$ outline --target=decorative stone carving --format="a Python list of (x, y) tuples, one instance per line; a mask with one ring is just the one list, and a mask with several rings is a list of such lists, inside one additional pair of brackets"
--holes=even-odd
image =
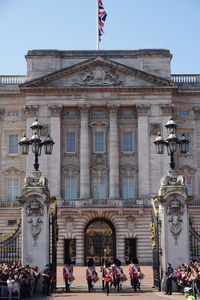
[(167, 221), (171, 223), (170, 228), (170, 230), (175, 240), (176, 245), (177, 243), (178, 237), (182, 229), (182, 223), (183, 221), (181, 217), (184, 213), (184, 207), (181, 202), (181, 201), (175, 197), (168, 203), (167, 208), (167, 212), (166, 212), (169, 217)]
[(196, 119), (200, 119), (200, 108), (198, 105), (197, 107), (193, 107), (193, 109), (195, 116)]
[(35, 117), (37, 114), (39, 107), (38, 105), (26, 105), (24, 108), (24, 112), (26, 116), (30, 116)]
[(77, 168), (77, 167), (73, 165), (69, 165), (62, 169), (63, 174), (64, 174), (68, 177), (73, 178), (77, 177), (77, 176), (79, 173), (79, 168)]
[(103, 155), (101, 154), (96, 154), (96, 163), (99, 164), (103, 164), (104, 160), (103, 159)]
[(44, 207), (39, 200), (35, 199), (34, 199), (30, 201), (26, 207), (26, 212), (27, 216), (40, 216), (44, 215)]
[(36, 242), (40, 233), (42, 229), (41, 224), (43, 223), (42, 219), (41, 219), (38, 217), (34, 217), (28, 220), (29, 224), (30, 222), (31, 228), (30, 226), (31, 230), (31, 234), (33, 238), (34, 242), (33, 246), (35, 247), (37, 246)]
[(148, 113), (148, 111), (150, 107), (150, 105), (146, 105), (142, 104), (140, 105), (138, 105), (136, 106), (137, 110), (138, 116), (146, 116)]
[(2, 119), (5, 113), (5, 109), (0, 109), (0, 119)]
[(94, 121), (89, 124), (89, 126), (93, 129), (91, 130), (96, 130), (94, 129), (98, 127), (105, 128), (107, 129), (109, 126), (107, 122), (100, 120), (96, 120), (98, 121)]
[(135, 217), (133, 216), (128, 216), (127, 219), (127, 223), (126, 221), (127, 228), (129, 232), (133, 232), (135, 228)]
[(82, 117), (83, 115), (88, 117), (89, 109), (90, 109), (90, 105), (84, 104), (82, 105), (80, 105), (79, 108), (81, 112)]
[(114, 115), (115, 116), (118, 112), (118, 110), (120, 106), (118, 105), (108, 105), (110, 116)]
[(62, 105), (58, 105), (54, 104), (56, 105), (49, 105), (48, 107), (50, 110), (52, 118), (53, 117), (60, 117), (63, 107)]
[(163, 105), (160, 106), (160, 107), (162, 111), (162, 114), (165, 115), (172, 116), (173, 114), (173, 105), (167, 104)]
[(167, 192), (171, 191), (169, 192), (179, 191), (183, 193), (187, 194), (187, 189), (185, 185), (185, 180), (183, 176), (179, 174), (180, 173), (176, 170), (171, 170), (167, 173), (169, 173), (169, 175), (162, 177), (160, 181), (161, 185), (159, 192), (159, 195), (162, 196)]
[(25, 172), (14, 167), (10, 167), (8, 168), (7, 168), (3, 170), (2, 171), (2, 172), (5, 176), (9, 176), (14, 175), (20, 176)]
[(66, 217), (64, 223), (65, 221), (65, 228), (66, 228), (68, 232), (72, 232), (74, 228), (74, 218), (70, 216), (68, 216)]
[(91, 169), (91, 171), (93, 175), (93, 176), (98, 177), (103, 177), (107, 176), (108, 171), (107, 168), (101, 165), (98, 165), (94, 167)]
[(115, 86), (122, 85), (123, 81), (124, 81), (111, 66), (103, 66), (102, 64), (98, 63), (96, 65), (89, 68), (83, 73), (79, 75), (79, 79), (74, 80), (74, 85), (94, 86), (106, 86), (113, 85)]
[(120, 168), (120, 173), (122, 177), (131, 177), (136, 175), (136, 171), (137, 171), (135, 167), (130, 165), (126, 165)]
[(49, 132), (49, 128), (48, 124), (42, 124), (43, 127), (41, 129), (41, 136), (47, 136)]
[(48, 183), (46, 178), (40, 175), (42, 174), (42, 173), (38, 171), (37, 171), (33, 172), (33, 174), (35, 176), (30, 176), (25, 178), (25, 187), (38, 187), (36, 186), (43, 187), (47, 187)]
[(161, 124), (159, 123), (151, 123), (150, 126), (150, 134), (153, 135), (157, 135), (159, 131), (160, 133), (161, 130)]

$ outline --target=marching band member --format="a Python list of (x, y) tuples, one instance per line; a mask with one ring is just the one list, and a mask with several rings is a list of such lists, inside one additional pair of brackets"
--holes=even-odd
[(74, 280), (73, 271), (73, 266), (71, 262), (71, 258), (67, 259), (66, 263), (63, 269), (63, 277), (65, 282), (65, 286), (66, 292), (69, 292), (70, 290), (70, 288), (72, 280)]

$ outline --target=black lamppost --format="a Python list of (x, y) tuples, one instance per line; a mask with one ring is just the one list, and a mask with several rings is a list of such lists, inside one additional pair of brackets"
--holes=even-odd
[(172, 119), (171, 117), (170, 119), (165, 126), (167, 128), (168, 132), (168, 136), (166, 140), (164, 140), (161, 136), (160, 131), (154, 142), (156, 149), (157, 153), (159, 154), (163, 154), (164, 152), (164, 146), (168, 147), (167, 148), (168, 155), (170, 156), (170, 165), (171, 169), (175, 170), (174, 153), (175, 153), (177, 149), (177, 145), (179, 145), (179, 150), (181, 154), (184, 154), (188, 152), (188, 149), (189, 141), (183, 133), (179, 138), (177, 138), (175, 133), (177, 125), (176, 124)]
[(21, 138), (19, 142), (21, 153), (24, 155), (28, 155), (29, 149), (29, 145), (31, 145), (32, 151), (35, 155), (35, 160), (34, 167), (37, 172), (39, 168), (38, 158), (41, 154), (41, 150), (43, 145), (45, 154), (49, 155), (53, 154), (52, 153), (54, 143), (53, 139), (48, 135), (43, 142), (40, 137), (41, 131), (41, 129), (44, 127), (38, 122), (37, 118), (30, 128), (32, 129), (33, 134), (31, 139), (29, 140), (26, 136), (26, 134)]

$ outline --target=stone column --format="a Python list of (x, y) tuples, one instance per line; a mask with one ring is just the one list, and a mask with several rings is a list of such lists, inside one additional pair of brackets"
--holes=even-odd
[(110, 118), (110, 123), (109, 144), (109, 193), (109, 198), (119, 198), (119, 152), (118, 131), (117, 117), (118, 113), (118, 106), (109, 106)]
[(83, 106), (81, 107), (80, 108), (81, 117), (80, 138), (80, 198), (87, 199), (85, 198), (90, 198), (90, 178), (89, 161), (90, 157), (89, 144), (89, 138), (88, 123), (88, 119), (89, 107), (87, 106)]
[(137, 106), (138, 118), (138, 168), (139, 172), (138, 177), (138, 191), (139, 197), (148, 196), (149, 196), (149, 146), (149, 142), (148, 121), (148, 113), (149, 105), (139, 105)]
[(62, 105), (50, 105), (49, 108), (51, 115), (51, 132), (49, 132), (50, 135), (53, 139), (55, 143), (53, 147), (53, 151), (51, 156), (50, 154), (47, 170), (47, 176), (49, 179), (49, 186), (51, 186), (51, 194), (56, 196), (58, 199), (60, 196), (60, 192), (61, 172), (61, 119)]

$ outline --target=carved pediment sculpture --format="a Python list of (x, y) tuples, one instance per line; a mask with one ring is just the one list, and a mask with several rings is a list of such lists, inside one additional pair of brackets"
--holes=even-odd
[(115, 86), (122, 85), (123, 81), (123, 80), (114, 69), (110, 66), (104, 66), (99, 63), (98, 63), (94, 66), (92, 66), (88, 68), (83, 72), (79, 75), (79, 78), (74, 80), (74, 84), (76, 85), (91, 86), (100, 86), (98, 85), (105, 86), (113, 85)]

